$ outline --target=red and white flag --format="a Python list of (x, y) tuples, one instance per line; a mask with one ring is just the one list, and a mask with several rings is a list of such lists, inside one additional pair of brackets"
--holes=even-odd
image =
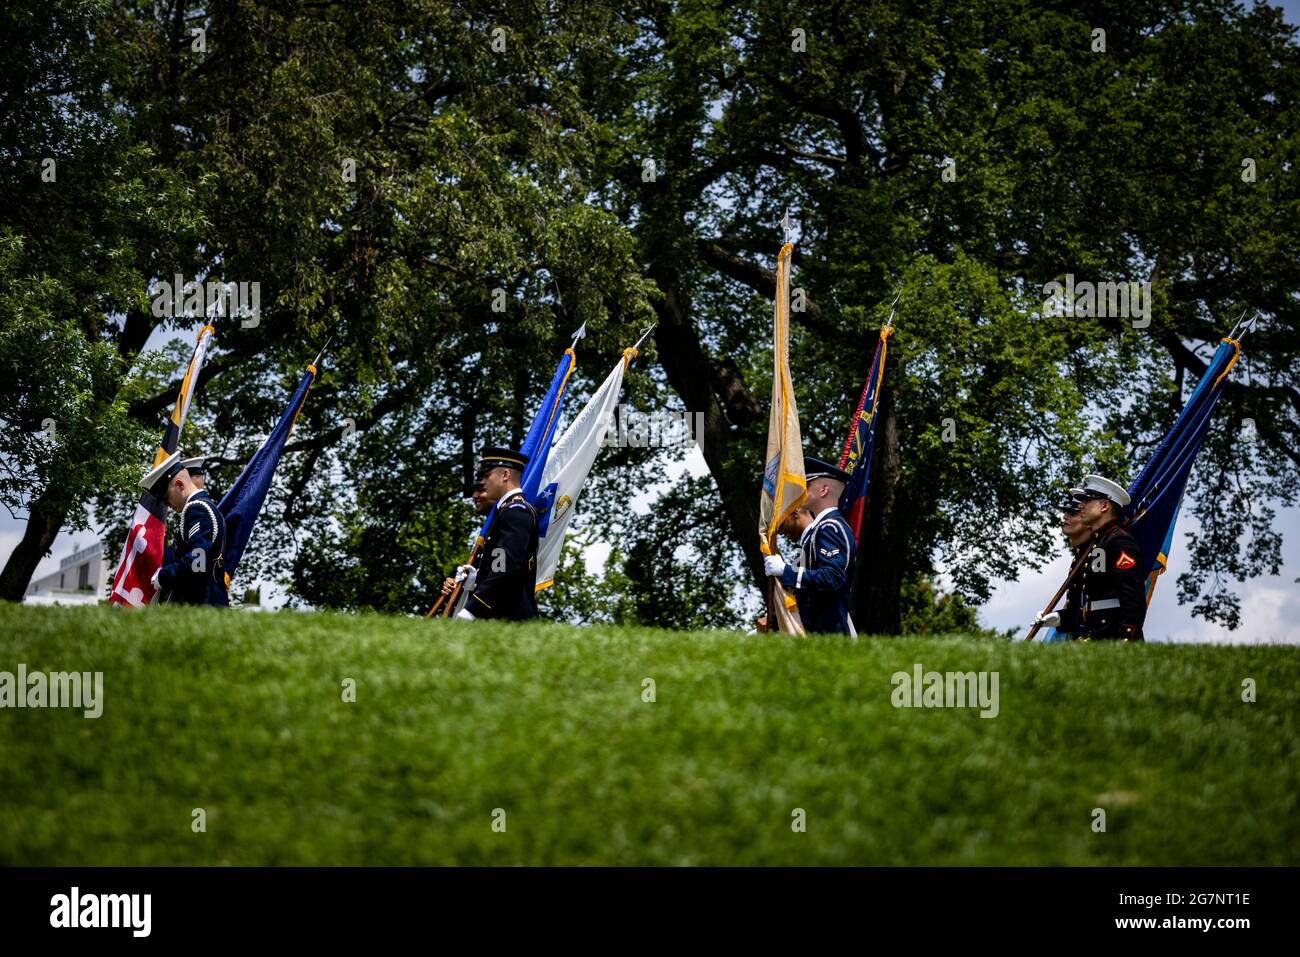
[[(166, 527), (167, 505), (148, 491), (143, 491), (125, 541), (109, 597), (110, 603), (142, 608), (152, 601), (156, 592), (151, 583), (152, 576), (162, 565)], [(215, 329), (206, 323), (198, 332), (197, 341), (164, 436), (157, 450), (152, 468), (156, 468), (178, 448), (180, 435), (208, 346)]]

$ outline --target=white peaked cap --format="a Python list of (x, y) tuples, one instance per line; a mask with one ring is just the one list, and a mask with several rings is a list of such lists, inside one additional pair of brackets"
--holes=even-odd
[(1069, 490), (1071, 495), (1077, 498), (1094, 498), (1100, 495), (1111, 500), (1121, 507), (1127, 507), (1131, 501), (1130, 495), (1120, 484), (1100, 475), (1090, 474), (1085, 475), (1082, 488), (1073, 488)]
[(138, 484), (141, 489), (151, 492), (159, 481), (167, 477), (169, 472), (173, 471), (175, 466), (179, 466), (181, 462), (181, 454), (178, 450), (170, 455), (155, 467), (148, 471)]

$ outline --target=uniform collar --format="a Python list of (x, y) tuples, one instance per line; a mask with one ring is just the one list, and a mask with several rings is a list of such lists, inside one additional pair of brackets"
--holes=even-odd
[(206, 489), (196, 489), (188, 495), (186, 499), (184, 504), (188, 505), (191, 500), (196, 496), (204, 493)]
[(1081, 551), (1095, 547), (1116, 531), (1122, 527), (1118, 521), (1111, 521), (1092, 532), (1088, 538), (1076, 550), (1076, 554)]
[(835, 506), (828, 506), (814, 518), (813, 524), (815, 525), (819, 523), (830, 513), (837, 510)]
[(818, 525), (832, 512), (836, 510), (834, 506), (830, 506), (819, 513), (805, 529), (800, 538), (800, 543), (802, 546), (814, 532)]
[(496, 508), (501, 508), (513, 497), (517, 495), (521, 496), (523, 495), (522, 488), (516, 487), (503, 495), (496, 504)]

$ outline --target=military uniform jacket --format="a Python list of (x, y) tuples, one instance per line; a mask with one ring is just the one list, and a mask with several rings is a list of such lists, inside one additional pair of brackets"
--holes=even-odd
[(188, 498), (181, 512), (179, 533), (173, 561), (159, 569), (158, 580), (160, 590), (171, 595), (170, 602), (184, 604), (225, 606), (229, 604), (223, 557), (226, 534), (225, 520), (206, 490), (198, 490)]
[(476, 583), (464, 608), (477, 619), (525, 620), (537, 617), (538, 611), (535, 598), (539, 533), (536, 514), (519, 490), (512, 490), (496, 504), (496, 511), (483, 544), (473, 564), (477, 571)]
[(1069, 590), (1058, 630), (1072, 633), (1076, 639), (1141, 641), (1146, 609), (1144, 564), (1138, 543), (1132, 534), (1113, 522), (1106, 526), (1076, 553), (1076, 558), (1088, 552), (1083, 569)]
[(781, 576), (781, 583), (794, 593), (802, 623), (807, 631), (848, 634), (850, 594), (855, 547), (852, 533), (842, 514), (834, 507), (823, 511), (804, 532), (800, 540), (800, 558), (795, 566), (787, 565)]

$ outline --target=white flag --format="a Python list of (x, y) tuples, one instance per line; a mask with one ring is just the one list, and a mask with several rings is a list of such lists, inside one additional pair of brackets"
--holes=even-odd
[(550, 586), (557, 568), (568, 524), (573, 515), (579, 495), (613, 418), (626, 369), (635, 350), (629, 349), (624, 353), (600, 388), (551, 448), (542, 479), (536, 506), (539, 522), (539, 542), (537, 556), (537, 591)]

